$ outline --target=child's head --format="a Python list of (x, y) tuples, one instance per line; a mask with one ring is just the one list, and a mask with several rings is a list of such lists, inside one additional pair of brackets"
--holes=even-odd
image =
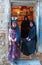
[(25, 15), (24, 20), (26, 20), (27, 22), (28, 19), (27, 15), (26, 17)]
[(11, 26), (12, 24), (12, 27), (16, 28), (17, 24), (17, 18), (13, 18), (12, 21)]
[(31, 21), (30, 22), (30, 27), (31, 27), (35, 26), (35, 22)]
[(33, 23), (31, 21), (30, 23), (30, 27), (33, 27)]
[(17, 25), (17, 24), (13, 22), (12, 21), (12, 25), (15, 29)]

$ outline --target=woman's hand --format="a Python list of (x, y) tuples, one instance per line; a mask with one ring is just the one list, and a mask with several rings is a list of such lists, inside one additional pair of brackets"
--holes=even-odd
[(31, 41), (31, 40), (28, 36), (26, 39), (27, 41)]
[(30, 38), (28, 37), (25, 39), (28, 40)]
[(28, 39), (28, 41), (31, 41), (31, 39)]
[(11, 40), (13, 41), (11, 42), (16, 42), (16, 38)]

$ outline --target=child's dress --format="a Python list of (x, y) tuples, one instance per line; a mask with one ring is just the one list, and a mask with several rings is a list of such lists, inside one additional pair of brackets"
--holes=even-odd
[[(18, 42), (17, 42), (18, 41), (20, 37), (19, 32), (19, 30), (15, 30), (9, 29), (9, 40), (8, 51), (9, 51), (8, 56), (9, 61), (14, 62), (14, 60), (16, 60), (20, 58), (20, 46), (18, 44)], [(17, 39), (17, 40), (16, 42), (11, 41), (13, 40), (11, 39)]]

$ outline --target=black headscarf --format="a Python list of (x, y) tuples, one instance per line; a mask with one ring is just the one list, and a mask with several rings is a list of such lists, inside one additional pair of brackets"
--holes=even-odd
[[(31, 20), (29, 23), (30, 24), (30, 22), (33, 23), (33, 27), (35, 26), (36, 28), (36, 26), (35, 22)], [(29, 26), (31, 29), (32, 27), (30, 27), (30, 25)]]
[[(11, 21), (11, 29), (15, 30), (17, 27), (18, 29), (18, 23), (17, 25), (18, 20), (14, 20), (16, 19), (12, 20)], [(15, 28), (12, 26), (12, 22), (16, 23), (16, 28)]]
[[(29, 20), (27, 16), (25, 16), (23, 21), (22, 20), (21, 29), (21, 36), (22, 38), (26, 38), (28, 34), (29, 30)], [(27, 19), (26, 21), (25, 19), (26, 17)]]
[[(37, 28), (36, 27), (36, 26), (35, 22), (31, 20), (29, 23), (29, 25), (31, 21), (33, 23), (33, 27)], [(35, 38), (36, 43), (37, 41), (37, 33), (35, 32), (36, 33)], [(30, 29), (32, 28), (31, 26)]]

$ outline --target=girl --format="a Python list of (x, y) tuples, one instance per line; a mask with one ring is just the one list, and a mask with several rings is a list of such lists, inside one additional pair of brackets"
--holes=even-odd
[[(33, 21), (30, 21), (29, 25), (30, 25), (30, 30), (27, 36), (27, 37), (22, 39), (23, 42), (21, 42), (27, 46), (27, 50), (26, 50), (27, 51), (27, 54), (24, 54), (29, 56), (28, 59), (31, 59), (31, 55), (34, 54), (36, 50), (36, 42), (37, 42), (36, 27), (35, 23)], [(25, 31), (26, 31), (26, 30)], [(30, 56), (29, 55), (30, 55)]]
[(34, 22), (32, 21), (30, 21), (30, 31), (27, 38), (26, 37), (28, 49), (29, 54), (31, 54), (35, 52), (36, 50), (36, 45), (37, 39), (36, 30), (36, 26)]
[(22, 40), (24, 39), (28, 36), (29, 30), (29, 22), (30, 22), (27, 15), (23, 18), (25, 19), (22, 21), (21, 28), (21, 41), (22, 41), (24, 42), (21, 42), (22, 46), (21, 44), (21, 52), (25, 55), (29, 55), (27, 46), (26, 46), (25, 42)]
[(20, 36), (20, 32), (17, 22), (17, 18), (15, 17), (16, 18), (12, 18), (11, 24), (11, 28), (9, 30), (9, 51), (8, 58), (10, 62), (11, 60), (11, 64), (14, 65), (14, 63), (17, 64), (17, 61), (20, 57), (20, 49), (19, 42)]

